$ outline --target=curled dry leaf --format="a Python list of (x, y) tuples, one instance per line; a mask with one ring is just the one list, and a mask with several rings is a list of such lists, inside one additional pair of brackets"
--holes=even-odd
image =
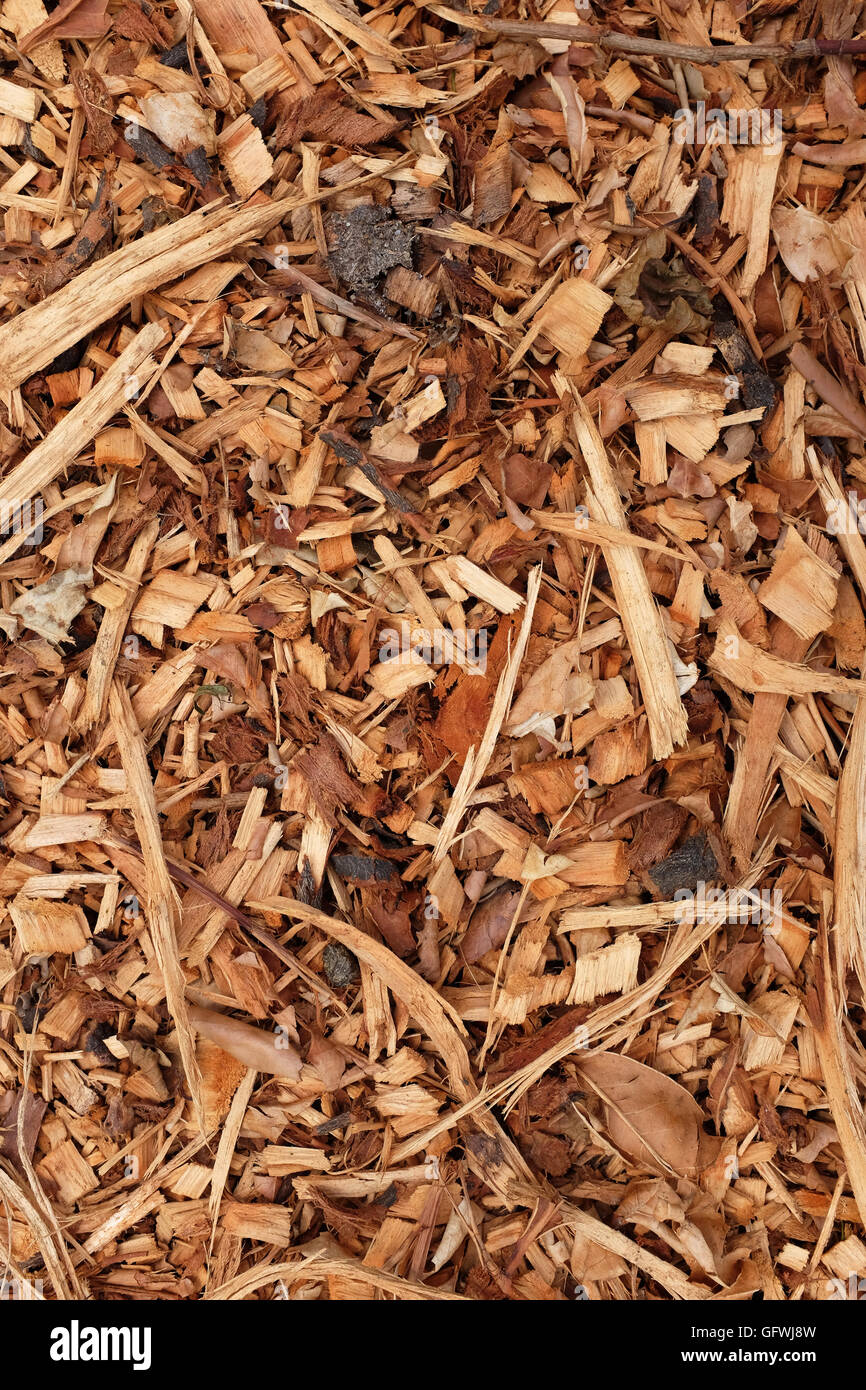
[(505, 492), (517, 503), (529, 507), (539, 507), (543, 505), (548, 489), (553, 471), (549, 465), (516, 452), (505, 459), (503, 466)]
[(582, 1059), (577, 1070), (603, 1104), (605, 1131), (611, 1142), (628, 1158), (641, 1166), (691, 1177), (697, 1170), (702, 1132), (703, 1112), (686, 1089), (656, 1070), (621, 1054), (608, 1052)]
[(592, 147), (588, 140), (584, 101), (570, 72), (566, 53), (556, 58), (548, 75), (548, 80), (561, 105), (564, 118), (573, 176), (579, 182), (587, 162), (592, 156)]
[(603, 1248), (580, 1232), (575, 1232), (570, 1258), (570, 1268), (574, 1278), (584, 1285), (590, 1283), (614, 1279), (626, 1274), (627, 1266), (619, 1257)]
[(502, 889), (479, 904), (472, 916), (469, 927), (463, 939), (461, 949), (465, 960), (469, 963), (476, 961), (488, 951), (499, 947), (504, 943), (513, 920), (520, 894), (518, 890)]
[(23, 1088), (16, 1091), (8, 1091), (0, 1095), (0, 1155), (7, 1157), (15, 1166), (21, 1167), (20, 1143), (22, 1139), (27, 1160), (32, 1158), (47, 1104), (41, 1097), (34, 1096), (29, 1090)]
[(690, 1265), (693, 1275), (709, 1275), (712, 1281), (728, 1282), (728, 1270), (722, 1273), (713, 1245), (718, 1244), (718, 1234), (706, 1212), (707, 1199), (698, 1189), (687, 1203), (668, 1182), (660, 1178), (652, 1180), (640, 1180), (630, 1183), (625, 1196), (617, 1209), (617, 1218), (627, 1224), (632, 1224), (640, 1231), (652, 1231), (681, 1254)]
[(773, 232), (780, 255), (791, 274), (800, 282), (817, 279), (821, 275), (836, 275), (847, 258), (840, 247), (838, 238), (824, 219), (803, 206), (794, 207), (780, 206), (774, 210), (772, 221)]
[(573, 641), (559, 646), (530, 677), (514, 702), (506, 726), (506, 731), (515, 739), (541, 725), (552, 716), (556, 718), (565, 713), (576, 715), (586, 710), (591, 703), (594, 687), (593, 679), (579, 670), (580, 652), (580, 641)]
[(346, 1061), (340, 1050), (317, 1029), (311, 1029), (312, 1034), (307, 1056), (307, 1060), (322, 1082), (328, 1092), (337, 1091), (346, 1069)]

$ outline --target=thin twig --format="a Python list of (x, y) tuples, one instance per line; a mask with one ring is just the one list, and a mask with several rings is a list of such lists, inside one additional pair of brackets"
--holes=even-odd
[(758, 59), (802, 60), (831, 56), (866, 54), (866, 39), (805, 39), (789, 43), (770, 43), (711, 45), (688, 45), (595, 29), (588, 25), (568, 23), (500, 20), (485, 16), (479, 17), (436, 4), (424, 6), (440, 17), (467, 29), (516, 37), (568, 40), (598, 47), (608, 52), (648, 56), (702, 64), (750, 61)]

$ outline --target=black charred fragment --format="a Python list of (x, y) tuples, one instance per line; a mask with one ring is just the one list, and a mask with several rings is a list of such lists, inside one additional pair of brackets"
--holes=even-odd
[(45, 155), (34, 145), (31, 135), (31, 128), (28, 124), (25, 128), (24, 134), (19, 144), (19, 147), (28, 159), (32, 160), (41, 166), (45, 165)]
[(360, 971), (356, 957), (341, 943), (330, 943), (324, 947), (323, 956), (323, 966), (326, 978), (330, 986), (335, 989), (346, 988), (357, 982), (360, 977)]
[(366, 459), (363, 452), (348, 438), (329, 431), (321, 436), (324, 440), (343, 461), (352, 466), (356, 466), (379, 489), (388, 505), (401, 513), (415, 515), (415, 509), (396, 491), (383, 480), (380, 472), (373, 463)]
[(45, 1014), (46, 1010), (40, 1007), (40, 992), (37, 986), (32, 986), (29, 990), (22, 992), (15, 1001), (15, 1011), (20, 1021), (23, 1030), (28, 1033), (33, 1032)]
[(104, 1040), (116, 1032), (116, 1025), (105, 1021), (101, 1021), (96, 1023), (91, 1031), (86, 1035), (84, 1045), (85, 1050), (91, 1053), (102, 1065), (113, 1066), (116, 1060), (105, 1045)]
[(716, 318), (712, 332), (712, 340), (732, 373), (740, 378), (742, 403), (747, 408), (763, 408), (765, 415), (774, 405), (777, 392), (776, 385), (759, 364), (748, 342), (738, 328), (732, 317), (725, 315)]
[(331, 856), (331, 864), (343, 878), (352, 883), (361, 884), (375, 882), (387, 882), (395, 877), (395, 867), (386, 860), (354, 854), (337, 854)]
[(183, 155), (184, 164), (191, 171), (203, 188), (212, 179), (212, 171), (203, 146), (199, 146)]
[(323, 433), (321, 437), (340, 459), (351, 466), (360, 467), (364, 460), (364, 456), (360, 448), (353, 443), (351, 439), (331, 432)]
[(248, 113), (253, 124), (259, 130), (263, 130), (267, 117), (267, 106), (264, 97), (259, 97), (249, 109)]
[(393, 1206), (397, 1199), (399, 1194), (398, 1189), (396, 1184), (392, 1182), (378, 1198), (373, 1205), (380, 1208), (389, 1209)]
[(687, 839), (682, 845), (649, 871), (650, 876), (657, 886), (663, 899), (671, 899), (676, 891), (684, 889), (695, 891), (699, 883), (710, 883), (719, 877), (719, 865), (710, 845), (706, 834), (702, 832)]
[(165, 51), (159, 59), (160, 64), (169, 68), (191, 72), (186, 40), (182, 39), (171, 48)]
[(399, 265), (412, 270), (415, 232), (393, 215), (390, 209), (372, 205), (361, 204), (344, 213), (334, 213), (327, 219), (326, 228), (329, 249), (328, 262), (333, 273), (349, 290), (362, 295), (382, 313), (390, 317), (392, 308), (379, 292), (381, 281), (387, 271)]
[(347, 1110), (330, 1117), (314, 1128), (313, 1133), (315, 1137), (323, 1137), (347, 1128), (353, 1119), (352, 1111)]
[(89, 344), (89, 337), (85, 337), (58, 355), (44, 370), (45, 376), (74, 370), (80, 365)]
[(356, 435), (363, 439), (369, 440), (373, 428), (380, 426), (384, 423), (386, 417), (374, 409), (371, 414), (367, 416), (361, 416), (355, 421), (353, 426)]
[(161, 142), (142, 126), (130, 121), (124, 132), (124, 138), (138, 156), (146, 160), (156, 168), (160, 170), (172, 165), (175, 161), (175, 156)]
[(398, 492), (385, 483), (378, 469), (370, 461), (365, 461), (360, 466), (362, 473), (381, 491), (386, 502), (395, 510), (405, 513), (414, 513), (414, 509), (403, 498)]

